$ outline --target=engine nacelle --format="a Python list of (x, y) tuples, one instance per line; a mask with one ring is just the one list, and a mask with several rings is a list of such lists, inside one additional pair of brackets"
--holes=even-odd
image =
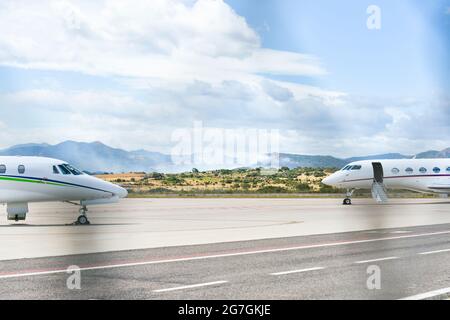
[(17, 221), (26, 219), (26, 215), (29, 211), (28, 207), (28, 203), (8, 203), (7, 206), (7, 219), (9, 220), (13, 220)]

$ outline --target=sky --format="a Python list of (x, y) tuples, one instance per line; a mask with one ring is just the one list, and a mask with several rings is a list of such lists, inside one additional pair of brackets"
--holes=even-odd
[[(417, 0), (348, 0), (344, 1), (262, 0), (133, 0), (133, 4), (119, 0), (50, 0), (46, 1), (2, 0), (0, 8), (0, 149), (23, 143), (57, 143), (67, 140), (96, 141), (127, 150), (144, 149), (168, 153), (173, 147), (172, 134), (179, 128), (190, 128), (200, 120), (205, 127), (229, 129), (248, 128), (278, 130), (280, 152), (333, 155), (342, 157), (393, 152), (409, 154), (450, 147), (450, 0), (423, 1)], [(374, 4), (377, 8), (378, 28), (367, 27), (375, 12), (367, 9)]]

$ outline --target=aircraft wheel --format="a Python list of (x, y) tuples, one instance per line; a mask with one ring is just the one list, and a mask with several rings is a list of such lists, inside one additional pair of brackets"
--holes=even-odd
[(343, 204), (346, 205), (351, 205), (351, 199), (350, 198), (346, 198), (343, 200)]
[(82, 225), (89, 225), (90, 223), (86, 216), (82, 215), (80, 215), (77, 220), (77, 224)]

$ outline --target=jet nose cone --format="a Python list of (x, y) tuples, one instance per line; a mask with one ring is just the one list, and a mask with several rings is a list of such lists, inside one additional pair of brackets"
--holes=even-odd
[(110, 189), (113, 194), (119, 198), (123, 198), (127, 197), (128, 193), (128, 191), (124, 188), (118, 185), (114, 184), (112, 184), (112, 189)]
[(322, 180), (322, 183), (329, 186), (333, 186), (334, 182), (335, 184), (335, 180), (333, 176), (334, 175), (331, 175), (327, 177)]
[(118, 188), (118, 192), (117, 190), (116, 194), (119, 198), (123, 198), (127, 197), (128, 193), (128, 192), (125, 188), (119, 187)]

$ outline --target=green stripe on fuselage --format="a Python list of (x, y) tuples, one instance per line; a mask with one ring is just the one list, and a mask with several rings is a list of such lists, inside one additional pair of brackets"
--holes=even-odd
[(35, 180), (22, 178), (4, 177), (0, 176), (0, 180), (18, 182), (24, 182), (33, 183), (50, 185), (61, 186), (67, 186), (69, 185), (59, 183), (51, 182), (43, 180)]

